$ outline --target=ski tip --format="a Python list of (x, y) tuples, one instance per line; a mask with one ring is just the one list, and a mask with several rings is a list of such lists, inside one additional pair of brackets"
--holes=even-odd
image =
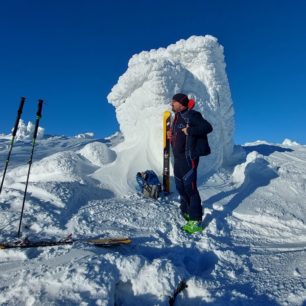
[(113, 246), (126, 244), (130, 244), (132, 241), (130, 238), (126, 237), (119, 237), (117, 238), (110, 238), (94, 239), (88, 240), (88, 243), (92, 244), (96, 246)]
[(171, 112), (169, 111), (164, 111), (164, 118), (169, 118), (171, 116)]

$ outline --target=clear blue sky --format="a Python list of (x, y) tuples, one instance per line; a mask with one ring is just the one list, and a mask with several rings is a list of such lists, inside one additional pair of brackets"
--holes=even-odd
[(28, 103), (24, 109), (23, 119), (35, 121), (36, 100), (42, 98), (46, 101), (41, 122), (47, 134), (73, 135), (83, 132), (92, 131), (98, 139), (107, 136), (118, 130), (114, 108), (107, 103), (106, 97), (120, 76), (126, 71), (128, 61), (133, 54), (154, 48), (164, 47), (193, 35), (215, 35), (225, 49), (228, 76), (235, 108), (236, 130), (235, 143), (242, 143), (259, 139), (280, 143), (286, 136), (305, 145), (306, 90), (306, 0), (191, 0), (187, 1), (147, 0), (95, 0), (12, 0), (8, 1), (0, 0), (0, 133), (8, 133), (14, 122), (21, 95), (27, 97)]

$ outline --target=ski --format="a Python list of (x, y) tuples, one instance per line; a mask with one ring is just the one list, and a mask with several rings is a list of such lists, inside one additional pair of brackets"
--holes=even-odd
[(171, 115), (170, 111), (165, 111), (163, 117), (163, 191), (166, 192), (170, 192), (170, 141), (167, 136), (167, 132), (170, 131), (171, 125), (170, 119)]
[(41, 240), (43, 241), (34, 241), (36, 242), (30, 241), (20, 241), (9, 243), (11, 242), (4, 243), (0, 243), (0, 249), (4, 249), (23, 248), (29, 248), (46, 247), (57, 246), (62, 245), (73, 244), (73, 241), (47, 241)]
[(118, 238), (107, 238), (97, 239), (87, 240), (86, 243), (94, 245), (98, 247), (109, 247), (119, 245), (126, 245), (131, 243), (133, 241), (129, 238), (125, 237), (122, 237)]
[(25, 101), (25, 99), (26, 98), (22, 97), (20, 102), (19, 109), (18, 108), (17, 116), (12, 134), (12, 138), (11, 140), (10, 147), (6, 161), (3, 174), (1, 183), (0, 188), (0, 194), (1, 194), (5, 177), (10, 159), (14, 143), (18, 128), (19, 123), (23, 109)]
[(71, 245), (75, 243), (82, 243), (92, 245), (99, 247), (108, 247), (131, 244), (132, 240), (130, 238), (124, 237), (107, 238), (93, 239), (87, 239), (83, 240), (73, 239), (69, 237), (62, 240), (46, 240), (32, 241), (25, 239), (20, 241), (12, 242), (0, 243), (0, 249), (24, 248), (29, 248), (48, 247), (64, 245)]

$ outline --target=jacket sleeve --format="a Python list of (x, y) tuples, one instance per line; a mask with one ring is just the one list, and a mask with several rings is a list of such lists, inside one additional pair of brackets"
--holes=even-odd
[(202, 117), (201, 113), (197, 112), (195, 112), (190, 118), (189, 122), (189, 126), (187, 131), (188, 133), (188, 135), (195, 136), (202, 136), (210, 133), (213, 129), (210, 123)]

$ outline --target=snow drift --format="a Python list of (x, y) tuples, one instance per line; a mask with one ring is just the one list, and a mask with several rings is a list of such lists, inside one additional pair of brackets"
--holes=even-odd
[(116, 158), (116, 155), (114, 151), (108, 148), (109, 147), (105, 144), (100, 142), (94, 142), (87, 145), (79, 151), (80, 154), (87, 159), (92, 163), (95, 165), (100, 166), (113, 162)]
[(181, 40), (168, 47), (141, 53), (133, 56), (129, 62), (128, 69), (121, 77), (108, 96), (109, 102), (115, 106), (117, 118), (125, 140), (116, 149), (118, 156), (115, 165), (109, 165), (94, 176), (102, 181), (112, 181), (115, 176), (117, 186), (116, 191), (123, 193), (134, 189), (135, 173), (140, 170), (152, 169), (161, 175), (162, 171), (162, 118), (164, 110), (169, 110), (172, 96), (178, 92), (183, 92), (196, 100), (196, 110), (200, 111), (208, 121), (212, 123), (214, 130), (209, 136), (209, 140), (212, 150), (212, 154), (205, 158), (205, 162), (200, 165), (199, 173), (200, 177), (209, 174), (217, 169), (230, 158), (233, 149), (234, 113), (228, 81), (225, 70), (223, 48), (214, 37), (210, 36), (201, 37), (193, 36), (186, 40)]

